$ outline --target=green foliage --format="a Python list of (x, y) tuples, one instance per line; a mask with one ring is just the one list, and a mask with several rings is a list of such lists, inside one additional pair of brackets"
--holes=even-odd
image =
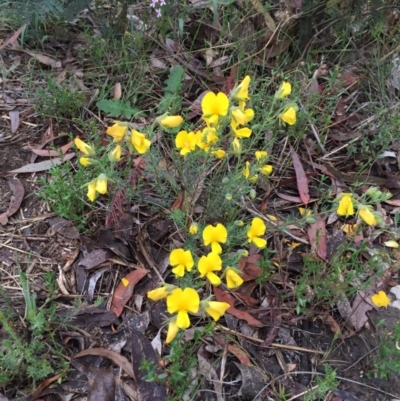
[(394, 330), (386, 333), (385, 337), (381, 338), (379, 342), (378, 355), (373, 359), (373, 364), (375, 371), (368, 374), (370, 375), (374, 374), (381, 378), (387, 379), (390, 373), (398, 374), (400, 371), (400, 322), (396, 322), (398, 323), (394, 326)]
[(165, 81), (166, 85), (164, 89), (164, 93), (163, 97), (160, 102), (158, 110), (159, 110), (159, 113), (164, 113), (168, 111), (172, 114), (174, 114), (181, 110), (181, 99), (180, 92), (182, 85), (185, 72), (183, 68), (179, 65), (175, 65), (170, 71), (168, 79)]
[[(30, 378), (35, 382), (44, 378), (64, 367), (64, 362), (58, 366), (54, 363), (62, 356), (62, 345), (57, 342), (55, 337), (56, 305), (54, 301), (57, 294), (57, 287), (54, 274), (48, 273), (44, 275), (48, 297), (40, 308), (37, 303), (36, 296), (31, 290), (25, 273), (20, 272), (19, 277), (25, 301), (25, 328), (18, 328), (11, 301), (4, 290), (0, 287), (0, 297), (4, 299), (6, 307), (4, 311), (0, 312), (0, 323), (7, 337), (1, 342), (0, 353), (0, 385), (4, 385), (13, 380), (21, 381)], [(49, 357), (55, 353), (58, 358)]]
[(51, 117), (57, 120), (68, 119), (74, 119), (78, 117), (83, 107), (85, 99), (84, 94), (77, 91), (71, 91), (57, 83), (55, 79), (48, 79), (46, 89), (39, 89), (36, 94), (37, 96), (35, 108), (38, 113), (45, 117)]
[[(142, 117), (146, 115), (140, 109), (136, 107), (132, 107), (130, 101), (124, 101), (119, 99), (113, 100), (102, 99), (95, 104), (98, 108), (109, 116), (118, 118), (122, 115), (128, 119)], [(136, 96), (133, 100), (133, 104), (135, 104), (137, 99), (136, 100)]]
[(306, 393), (303, 399), (305, 401), (312, 401), (325, 398), (327, 393), (338, 388), (338, 382), (336, 378), (336, 371), (328, 364), (324, 364), (325, 375), (321, 377), (322, 376), (316, 376), (316, 388), (311, 391)]
[(13, 0), (5, 2), (3, 9), (7, 14), (18, 17), (19, 20), (28, 23), (38, 23), (36, 22), (44, 23), (51, 19), (57, 20), (60, 19), (64, 19), (71, 20), (81, 11), (90, 5), (91, 0)]
[(50, 208), (58, 215), (67, 219), (75, 222), (80, 229), (84, 228), (86, 223), (86, 218), (82, 215), (86, 204), (83, 198), (83, 194), (80, 189), (84, 187), (88, 179), (87, 171), (82, 168), (78, 168), (74, 174), (70, 173), (70, 166), (67, 162), (58, 166), (53, 167), (49, 172), (50, 177), (48, 181), (44, 176), (39, 179), (41, 186), (38, 196), (49, 203)]
[(146, 372), (145, 379), (150, 382), (167, 382), (170, 392), (167, 401), (181, 401), (185, 393), (190, 389), (195, 393), (200, 384), (198, 377), (193, 377), (190, 373), (196, 370), (197, 365), (196, 350), (201, 343), (202, 337), (210, 335), (215, 325), (210, 324), (201, 331), (197, 329), (194, 334), (194, 338), (192, 342), (185, 342), (181, 340), (184, 333), (180, 332), (172, 342), (169, 355), (164, 358), (167, 363), (163, 374), (158, 374), (155, 365), (147, 360), (143, 360), (139, 369)]

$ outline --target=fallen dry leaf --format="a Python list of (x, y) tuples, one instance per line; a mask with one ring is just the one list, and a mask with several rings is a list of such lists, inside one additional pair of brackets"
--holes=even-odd
[(122, 314), (124, 307), (131, 297), (133, 293), (133, 290), (138, 281), (140, 281), (147, 273), (147, 269), (136, 269), (123, 278), (118, 286), (114, 292), (113, 296), (110, 310), (112, 310), (118, 318)]
[(22, 202), (25, 193), (23, 185), (19, 179), (15, 178), (8, 178), (7, 180), (11, 190), (13, 194), (11, 197), (9, 206), (7, 210), (0, 215), (0, 224), (3, 225), (7, 224), (9, 216), (13, 215), (19, 208)]
[[(251, 366), (252, 364), (250, 359), (246, 352), (241, 348), (238, 346), (234, 344), (228, 344), (227, 347), (228, 351), (232, 353), (243, 365), (247, 366)], [(222, 338), (215, 333), (214, 334), (214, 339), (223, 347), (225, 347), (225, 342), (221, 339)]]
[(65, 154), (73, 145), (73, 141), (70, 141), (70, 142), (63, 146), (58, 150), (49, 150), (45, 149), (33, 148), (28, 144), (29, 147), (31, 151), (35, 154), (39, 156), (46, 157), (56, 157), (60, 156), (60, 153)]
[(161, 401), (165, 401), (167, 396), (167, 388), (165, 382), (151, 382), (145, 379), (147, 373), (143, 370), (140, 369), (141, 363), (144, 360), (151, 362), (156, 369), (158, 374), (162, 373), (160, 366), (158, 357), (149, 340), (145, 335), (140, 332), (130, 328), (131, 339), (132, 343), (132, 354), (133, 368), (135, 376), (135, 381), (142, 400)]
[(327, 261), (327, 235), (325, 223), (326, 218), (323, 218), (316, 221), (315, 223), (311, 224), (307, 231), (308, 237), (313, 250), (315, 250), (316, 253), (322, 260)]
[(11, 127), (11, 133), (13, 133), (14, 134), (17, 130), (20, 124), (20, 118), (19, 111), (15, 110), (9, 112), (10, 121)]
[(309, 189), (308, 184), (308, 180), (298, 154), (294, 151), (293, 147), (290, 146), (291, 153), (293, 165), (296, 175), (297, 185), (301, 200), (304, 204), (308, 204), (310, 200)]
[(67, 153), (69, 154), (65, 154), (63, 158), (56, 158), (37, 163), (34, 163), (28, 164), (20, 168), (6, 172), (9, 173), (31, 173), (35, 172), (46, 171), (69, 160), (71, 160), (74, 156), (75, 158), (75, 153)]
[(239, 310), (234, 307), (235, 298), (227, 292), (222, 290), (217, 287), (213, 287), (214, 294), (218, 302), (227, 302), (231, 307), (225, 312), (232, 315), (239, 319), (244, 320), (250, 325), (256, 327), (263, 327), (264, 324), (245, 311)]
[(26, 51), (24, 52), (28, 54), (32, 57), (36, 59), (40, 62), (51, 67), (56, 68), (60, 68), (62, 65), (61, 61), (56, 60), (52, 58), (41, 53), (33, 52), (24, 50)]
[(122, 369), (135, 381), (135, 375), (131, 364), (128, 359), (123, 356), (112, 351), (101, 348), (91, 348), (80, 352), (73, 357), (77, 358), (88, 355), (93, 355), (102, 356), (112, 360), (112, 361)]
[(245, 257), (243, 257), (239, 262), (239, 268), (242, 272), (241, 276), (244, 281), (245, 282), (257, 279), (261, 274), (261, 269), (256, 263), (260, 261), (262, 259), (262, 255), (260, 254), (255, 254)]
[(0, 50), (4, 48), (10, 44), (13, 44), (18, 38), (24, 28), (25, 28), (26, 24), (23, 24), (13, 35), (5, 40), (4, 43), (0, 46)]

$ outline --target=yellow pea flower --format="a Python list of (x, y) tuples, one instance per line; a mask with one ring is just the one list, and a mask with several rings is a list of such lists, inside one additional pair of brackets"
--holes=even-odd
[(311, 216), (312, 215), (312, 211), (308, 209), (301, 207), (298, 208), (300, 214), (302, 217), (306, 217), (306, 218)]
[(195, 150), (196, 145), (197, 141), (196, 135), (192, 132), (182, 131), (180, 131), (177, 135), (175, 139), (175, 144), (178, 150), (179, 149), (180, 149), (180, 153), (182, 156), (186, 156), (186, 155), (194, 150)]
[(265, 175), (269, 175), (271, 174), (273, 170), (273, 166), (271, 165), (265, 165), (261, 167), (259, 171), (263, 174)]
[(251, 109), (247, 109), (243, 111), (238, 108), (232, 110), (232, 116), (236, 123), (240, 125), (244, 125), (246, 124), (253, 119), (254, 115), (254, 111)]
[(255, 182), (257, 180), (258, 176), (259, 175), (252, 175), (251, 177), (250, 166), (250, 162), (246, 161), (245, 166), (242, 173), (243, 173), (244, 177), (252, 182)]
[(225, 157), (226, 156), (226, 152), (222, 149), (218, 149), (214, 151), (213, 150), (212, 154), (219, 159), (221, 159)]
[(225, 273), (226, 273), (226, 284), (229, 289), (233, 289), (238, 287), (243, 284), (243, 280), (237, 272), (232, 268), (227, 268)]
[(291, 93), (292, 89), (291, 85), (289, 82), (285, 82), (285, 80), (281, 85), (277, 92), (275, 94), (275, 98), (278, 99), (282, 99), (289, 95)]
[(103, 174), (100, 174), (96, 181), (95, 188), (98, 193), (103, 194), (103, 195), (107, 193), (107, 181), (108, 179), (106, 175), (102, 173)]
[(167, 336), (166, 340), (166, 344), (169, 344), (176, 336), (179, 331), (179, 328), (176, 321), (176, 318), (170, 322), (168, 326)]
[(249, 99), (248, 92), (248, 90), (251, 79), (249, 75), (247, 75), (242, 81), (239, 85), (235, 91), (234, 95), (233, 93), (233, 98), (240, 101), (247, 100)]
[(123, 140), (125, 136), (127, 130), (127, 126), (126, 125), (122, 125), (121, 123), (117, 121), (112, 127), (108, 127), (106, 131), (106, 134), (114, 138), (114, 142), (119, 142)]
[(79, 158), (79, 162), (82, 166), (86, 167), (95, 163), (96, 161), (93, 159), (86, 157), (81, 157)]
[(77, 148), (84, 154), (87, 156), (93, 156), (95, 155), (95, 151), (93, 147), (90, 145), (89, 145), (80, 139), (81, 138), (76, 137), (74, 140), (74, 143)]
[(200, 277), (203, 278), (205, 275), (212, 285), (217, 286), (221, 285), (221, 279), (213, 272), (222, 270), (222, 261), (220, 257), (217, 253), (212, 252), (205, 256), (203, 255), (200, 259), (198, 263), (198, 269), (200, 273)]
[(228, 112), (229, 106), (229, 99), (224, 93), (220, 92), (216, 94), (212, 92), (208, 92), (203, 98), (201, 102), (201, 106), (203, 115), (203, 118), (207, 119), (212, 117), (215, 118), (221, 116), (226, 116)]
[(218, 137), (216, 134), (216, 129), (212, 127), (205, 127), (202, 131), (198, 131), (195, 135), (196, 137), (196, 145), (203, 150), (207, 152), (208, 152), (211, 146), (218, 142)]
[(289, 107), (288, 109), (283, 112), (280, 116), (280, 119), (290, 125), (294, 125), (296, 122), (296, 111), (294, 107)]
[(342, 193), (339, 199), (339, 204), (337, 209), (337, 213), (338, 215), (347, 217), (348, 216), (352, 216), (354, 213), (354, 207), (353, 203), (352, 194), (350, 193)]
[(194, 265), (193, 257), (190, 250), (185, 250), (181, 248), (173, 250), (170, 254), (170, 265), (175, 267), (171, 271), (178, 277), (183, 277), (185, 273), (185, 270), (190, 271)]
[(113, 163), (113, 162), (117, 162), (121, 160), (122, 150), (121, 146), (119, 145), (117, 145), (108, 155), (109, 160)]
[(183, 121), (183, 118), (180, 116), (167, 116), (159, 120), (160, 124), (165, 127), (168, 128), (175, 128), (181, 125)]
[(198, 224), (196, 223), (192, 223), (189, 228), (189, 233), (192, 235), (196, 235), (198, 232)]
[(246, 127), (238, 128), (238, 124), (239, 125), (233, 118), (230, 125), (234, 133), (236, 139), (237, 138), (248, 138), (251, 136), (252, 132), (252, 131), (250, 128)]
[(177, 327), (183, 329), (187, 329), (190, 325), (190, 321), (189, 317), (188, 312), (194, 313), (198, 312), (200, 303), (200, 299), (198, 294), (195, 289), (187, 287), (183, 291), (181, 288), (177, 288), (172, 291), (170, 295), (167, 296), (167, 309), (170, 314), (173, 314), (177, 312), (177, 316), (176, 323)]
[(172, 285), (168, 284), (166, 284), (159, 288), (157, 288), (148, 292), (147, 295), (148, 298), (154, 301), (158, 301), (163, 299), (167, 297), (176, 287)]
[(208, 314), (216, 321), (220, 319), (230, 307), (229, 303), (224, 302), (210, 301), (202, 301), (202, 306), (205, 312)]
[(266, 226), (264, 222), (261, 218), (257, 217), (255, 217), (252, 221), (251, 225), (248, 231), (247, 232), (248, 242), (253, 244), (260, 249), (266, 248), (265, 247), (267, 243), (268, 242), (264, 239), (260, 237), (265, 234), (266, 228)]
[(212, 252), (218, 254), (222, 254), (222, 248), (220, 243), (226, 243), (227, 239), (227, 231), (225, 227), (219, 222), (215, 227), (211, 225), (206, 226), (203, 232), (203, 240), (205, 246), (211, 245)]
[(398, 242), (393, 240), (389, 240), (389, 241), (384, 242), (384, 244), (386, 247), (395, 248), (399, 248), (399, 244)]
[(255, 154), (256, 160), (259, 161), (262, 159), (266, 158), (268, 155), (269, 154), (265, 151), (256, 151)]
[(88, 190), (87, 195), (88, 199), (92, 202), (94, 202), (97, 197), (96, 185), (96, 181), (93, 181), (88, 184)]
[(131, 134), (130, 141), (133, 146), (139, 154), (143, 154), (147, 152), (149, 149), (151, 145), (151, 141), (147, 139), (146, 138), (144, 134), (140, 133), (136, 130), (132, 128)]
[(383, 307), (387, 308), (387, 307), (390, 303), (390, 299), (384, 291), (379, 291), (379, 292), (373, 295), (372, 295), (371, 299), (374, 305), (378, 307)]
[(237, 138), (239, 137), (235, 137), (233, 141), (232, 142), (232, 146), (235, 153), (240, 153), (242, 149), (241, 143), (239, 139)]
[(372, 213), (371, 208), (370, 206), (362, 205), (358, 205), (358, 213), (361, 219), (367, 224), (371, 226), (378, 224), (378, 222), (374, 214)]

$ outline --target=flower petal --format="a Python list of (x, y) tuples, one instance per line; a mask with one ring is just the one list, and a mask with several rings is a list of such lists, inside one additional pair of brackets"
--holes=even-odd
[(229, 303), (224, 302), (208, 301), (207, 305), (204, 309), (215, 321), (219, 320), (221, 316), (223, 316), (225, 313), (230, 307)]
[(171, 321), (168, 326), (168, 330), (167, 334), (166, 343), (168, 344), (173, 341), (179, 331), (179, 328), (177, 324), (176, 320), (172, 321)]
[(167, 116), (160, 120), (160, 124), (168, 128), (175, 128), (181, 125), (183, 121), (183, 118), (180, 116)]
[(190, 327), (190, 319), (188, 313), (185, 311), (178, 311), (177, 320), (176, 322), (178, 327), (182, 329), (186, 329)]
[(227, 287), (230, 289), (236, 288), (243, 284), (243, 280), (232, 268), (228, 268), (226, 271), (226, 277)]
[(384, 291), (380, 291), (376, 294), (372, 295), (371, 299), (374, 305), (378, 307), (385, 307), (385, 308), (390, 304), (390, 300), (386, 293)]
[(167, 286), (162, 286), (162, 287), (152, 290), (147, 293), (147, 297), (152, 300), (154, 301), (158, 301), (165, 298), (169, 295), (169, 291), (167, 290)]
[(285, 122), (290, 125), (294, 125), (296, 122), (296, 110), (292, 107), (290, 107), (280, 115), (281, 120)]

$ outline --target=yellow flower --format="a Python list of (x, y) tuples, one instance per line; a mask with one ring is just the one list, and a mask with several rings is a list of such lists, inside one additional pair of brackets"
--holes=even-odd
[(74, 139), (75, 146), (84, 154), (88, 156), (93, 156), (95, 155), (95, 151), (94, 148), (83, 141), (79, 138), (78, 137)]
[(147, 297), (153, 301), (157, 301), (161, 300), (165, 298), (170, 294), (172, 290), (176, 288), (175, 286), (168, 284), (159, 288), (152, 290), (147, 293)]
[(294, 107), (290, 107), (280, 115), (280, 119), (290, 125), (294, 125), (296, 122), (296, 111)]
[(275, 98), (278, 99), (282, 99), (289, 95), (291, 93), (292, 89), (291, 85), (289, 82), (285, 82), (285, 80), (281, 85), (277, 92), (275, 94)]
[(112, 127), (108, 127), (106, 133), (112, 137), (114, 138), (114, 142), (119, 142), (124, 139), (127, 130), (127, 126), (126, 125), (122, 125), (120, 122), (116, 122)]
[(257, 180), (258, 176), (259, 175), (252, 175), (251, 177), (250, 166), (250, 162), (246, 161), (245, 166), (245, 168), (243, 170), (243, 174), (245, 178), (251, 180), (249, 181), (255, 182)]
[(247, 138), (251, 136), (252, 132), (252, 131), (250, 128), (246, 127), (241, 128), (237, 128), (239, 124), (233, 119), (231, 121), (231, 127), (233, 131), (236, 138)]
[(120, 145), (117, 145), (108, 155), (109, 160), (113, 163), (114, 162), (120, 161), (121, 159), (122, 150)]
[(102, 173), (103, 174), (100, 174), (96, 181), (95, 188), (98, 193), (103, 194), (103, 195), (107, 193), (107, 181), (108, 179), (106, 175)]
[(189, 228), (189, 233), (192, 235), (196, 235), (198, 231), (198, 224), (196, 223), (192, 223)]
[(240, 153), (242, 148), (241, 146), (241, 142), (240, 141), (236, 136), (232, 142), (232, 146), (235, 153)]
[(220, 319), (220, 317), (224, 315), (226, 311), (230, 308), (229, 304), (225, 302), (209, 301), (204, 301), (204, 305), (203, 307), (206, 313), (207, 313), (216, 321)]
[(235, 91), (234, 96), (233, 94), (234, 99), (241, 100), (239, 101), (247, 100), (249, 99), (248, 92), (249, 85), (251, 80), (250, 76), (247, 75), (243, 80)]
[(354, 214), (354, 208), (353, 204), (352, 195), (351, 193), (342, 193), (339, 199), (339, 204), (337, 210), (337, 214), (341, 216), (350, 216)]
[(259, 161), (262, 159), (266, 158), (268, 155), (266, 151), (257, 151), (255, 152), (255, 156), (258, 162)]
[(248, 240), (248, 242), (253, 243), (257, 248), (262, 249), (266, 247), (267, 241), (264, 239), (260, 237), (265, 234), (266, 228), (266, 226), (264, 222), (261, 218), (257, 217), (255, 217), (252, 221), (251, 226), (247, 232)]
[(399, 248), (399, 243), (393, 240), (389, 240), (389, 241), (384, 242), (384, 244), (386, 247), (395, 248)]
[(200, 273), (200, 277), (203, 278), (205, 275), (210, 282), (213, 286), (220, 286), (221, 282), (220, 278), (213, 272), (222, 270), (222, 261), (220, 257), (217, 253), (212, 252), (205, 256), (203, 255), (200, 259), (198, 263), (198, 269)]
[(261, 167), (259, 171), (263, 174), (265, 175), (269, 175), (271, 174), (273, 170), (273, 166), (271, 165), (265, 165)]
[(299, 207), (298, 209), (300, 214), (302, 217), (306, 217), (306, 218), (311, 216), (312, 212), (311, 210), (305, 208)]
[(203, 150), (207, 152), (208, 152), (211, 146), (218, 142), (218, 137), (216, 134), (216, 129), (212, 127), (206, 127), (201, 131), (199, 131), (195, 134), (196, 138), (196, 145)]
[(177, 312), (177, 318), (176, 323), (178, 328), (185, 329), (190, 327), (190, 321), (189, 317), (188, 312), (197, 313), (199, 308), (200, 303), (200, 299), (198, 294), (195, 289), (187, 287), (183, 290), (180, 288), (175, 288), (167, 298), (167, 309), (170, 314), (173, 314)]
[(243, 279), (237, 274), (235, 270), (231, 268), (227, 268), (226, 271), (226, 277), (227, 287), (230, 289), (236, 288), (243, 284)]
[(213, 150), (212, 154), (219, 159), (221, 159), (225, 157), (226, 156), (226, 152), (222, 149), (218, 149), (214, 151)]
[(79, 161), (82, 166), (86, 167), (93, 164), (93, 162), (94, 162), (96, 161), (92, 159), (87, 157), (80, 157)]
[(226, 116), (228, 112), (229, 104), (229, 99), (224, 93), (220, 92), (216, 94), (212, 92), (208, 92), (203, 98), (201, 104), (203, 114), (203, 118), (214, 118), (221, 116)]
[(225, 227), (219, 222), (216, 227), (210, 225), (206, 226), (203, 232), (203, 240), (205, 246), (211, 245), (212, 252), (218, 254), (222, 254), (222, 248), (219, 243), (226, 243), (227, 239), (227, 231)]
[(190, 272), (194, 264), (193, 258), (190, 250), (185, 250), (181, 248), (173, 250), (170, 254), (170, 266), (177, 266), (172, 269), (172, 271), (175, 275), (179, 277), (183, 277), (185, 273), (185, 269)]
[(161, 125), (167, 128), (175, 128), (181, 125), (183, 121), (183, 118), (180, 116), (166, 116), (159, 121)]
[(131, 143), (139, 154), (143, 154), (147, 152), (149, 149), (151, 145), (151, 141), (147, 139), (146, 138), (144, 134), (140, 133), (136, 130), (132, 128), (130, 140)]
[(236, 123), (240, 125), (244, 125), (246, 124), (253, 119), (254, 115), (254, 111), (251, 109), (247, 109), (243, 111), (238, 108), (232, 110), (232, 116)]
[(168, 328), (167, 336), (166, 340), (166, 344), (169, 344), (176, 336), (179, 330), (179, 328), (176, 321), (176, 317), (174, 320), (169, 323)]
[(97, 197), (96, 185), (96, 181), (93, 181), (88, 184), (88, 190), (87, 195), (88, 199), (92, 202), (94, 202)]
[(367, 224), (371, 226), (378, 224), (377, 220), (374, 214), (372, 213), (371, 208), (370, 206), (362, 205), (358, 205), (358, 213), (361, 219)]
[(386, 293), (383, 291), (379, 291), (379, 292), (373, 295), (372, 295), (371, 299), (374, 305), (378, 307), (383, 307), (388, 308), (386, 307), (390, 304), (390, 300)]
[(175, 139), (175, 144), (178, 149), (181, 149), (180, 152), (181, 155), (184, 156), (191, 152), (195, 149), (197, 140), (196, 135), (192, 132), (188, 133), (187, 131), (180, 131), (177, 135)]

